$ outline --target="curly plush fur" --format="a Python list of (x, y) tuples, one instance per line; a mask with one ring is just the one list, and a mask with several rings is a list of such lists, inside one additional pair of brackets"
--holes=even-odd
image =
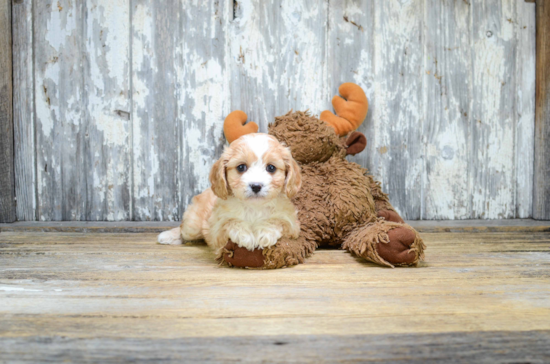
[[(334, 246), (341, 247), (365, 259), (384, 266), (415, 265), (423, 256), (425, 245), (417, 232), (403, 221), (390, 203), (386, 194), (382, 192), (379, 182), (375, 181), (366, 169), (345, 159), (350, 146), (346, 144), (347, 138), (340, 138), (331, 127), (324, 122), (306, 112), (291, 112), (278, 118), (269, 127), (269, 133), (290, 148), (294, 159), (300, 164), (302, 172), (302, 188), (292, 200), (297, 209), (301, 230), (299, 239), (286, 239), (263, 251), (264, 264), (256, 267), (266, 269), (283, 267), (301, 263), (319, 246)], [(222, 263), (229, 263), (235, 266), (247, 266), (238, 259), (227, 260), (230, 253), (218, 257)]]

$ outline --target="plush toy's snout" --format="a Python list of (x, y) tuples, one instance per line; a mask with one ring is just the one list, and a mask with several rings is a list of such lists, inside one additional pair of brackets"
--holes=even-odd
[(346, 145), (346, 151), (347, 155), (354, 155), (359, 153), (363, 151), (367, 144), (367, 140), (364, 134), (360, 132), (354, 131), (347, 137), (345, 145)]

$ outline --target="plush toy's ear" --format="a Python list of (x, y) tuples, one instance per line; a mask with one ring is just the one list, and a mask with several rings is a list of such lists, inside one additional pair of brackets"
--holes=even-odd
[(344, 97), (335, 96), (332, 100), (333, 106), (338, 116), (327, 110), (323, 111), (320, 116), (320, 120), (324, 121), (334, 128), (338, 135), (343, 136), (356, 129), (362, 123), (366, 116), (368, 111), (368, 100), (363, 90), (357, 85), (353, 83), (344, 83), (339, 88), (339, 93)]
[(229, 143), (231, 143), (235, 140), (246, 134), (256, 133), (258, 130), (258, 125), (253, 122), (246, 123), (247, 119), (247, 115), (242, 111), (238, 110), (230, 113), (226, 118), (224, 122), (224, 133), (226, 138)]
[(221, 199), (226, 200), (229, 194), (229, 190), (227, 181), (226, 176), (226, 169), (225, 162), (223, 156), (214, 163), (210, 172), (209, 179), (211, 184), (211, 188), (215, 195)]
[(359, 153), (363, 151), (367, 144), (367, 140), (364, 134), (360, 132), (354, 131), (347, 138), (345, 143), (346, 147), (346, 155), (354, 155)]

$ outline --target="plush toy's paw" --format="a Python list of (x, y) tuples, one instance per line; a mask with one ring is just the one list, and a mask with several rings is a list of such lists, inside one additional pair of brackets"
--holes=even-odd
[(382, 217), (387, 221), (402, 223), (404, 223), (404, 221), (399, 214), (398, 215), (395, 211), (387, 210), (379, 210), (377, 213), (378, 217)]
[(411, 247), (415, 241), (416, 235), (414, 231), (405, 227), (399, 227), (389, 231), (388, 233), (389, 243), (378, 243), (376, 246), (376, 250), (381, 258), (394, 265), (409, 265), (414, 263), (418, 260), (416, 251), (411, 249)]
[(263, 249), (255, 249), (251, 251), (243, 247), (240, 247), (236, 244), (230, 240), (225, 246), (223, 250), (223, 260), (231, 266), (245, 268), (259, 268), (263, 266), (264, 262)]
[(316, 247), (315, 241), (306, 241), (303, 237), (293, 238), (283, 237), (272, 247), (250, 251), (237, 245), (230, 240), (221, 251), (218, 257), (220, 264), (226, 264), (230, 266), (244, 268), (274, 269), (292, 266), (303, 263), (305, 259), (312, 254)]
[(342, 247), (359, 256), (365, 259), (380, 265), (391, 267), (398, 265), (414, 265), (419, 261), (423, 259), (423, 252), (426, 248), (422, 240), (416, 231), (409, 225), (379, 219), (375, 222), (369, 223), (354, 230), (343, 243)]

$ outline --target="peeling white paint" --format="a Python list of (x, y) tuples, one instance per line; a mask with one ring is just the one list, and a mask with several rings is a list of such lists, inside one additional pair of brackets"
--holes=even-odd
[(513, 81), (508, 77), (514, 74), (513, 59), (508, 57), (511, 52), (512, 46), (509, 35), (506, 34), (506, 24), (513, 14), (504, 12), (508, 9), (507, 1), (502, 1), (502, 7), (503, 13), (500, 20), (501, 30), (490, 28), (495, 22), (489, 22), (479, 29), (490, 29), (491, 33), (486, 32), (478, 35), (474, 45), (474, 69), (473, 73), (474, 91), (474, 114), (475, 120), (472, 131), (477, 138), (475, 148), (476, 152), (472, 156), (473, 164), (477, 167), (471, 172), (472, 200), (472, 210), (474, 218), (514, 218), (515, 212), (513, 206), (515, 198), (515, 183), (513, 179), (514, 157), (514, 138), (513, 105), (510, 101), (509, 86), (505, 84)]

